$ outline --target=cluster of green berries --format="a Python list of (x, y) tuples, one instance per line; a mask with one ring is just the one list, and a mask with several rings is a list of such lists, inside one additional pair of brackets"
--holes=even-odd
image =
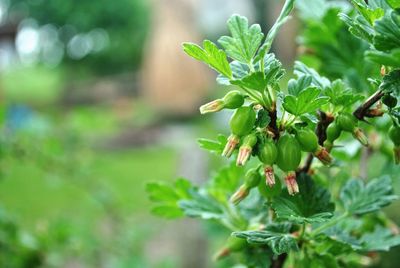
[[(285, 131), (278, 137), (271, 134), (267, 127), (261, 128), (256, 126), (257, 114), (254, 105), (244, 106), (244, 98), (239, 91), (230, 91), (224, 98), (216, 100), (202, 106), (199, 111), (206, 113), (219, 111), (225, 108), (236, 109), (229, 122), (231, 133), (223, 150), (222, 155), (229, 158), (238, 149), (236, 164), (239, 166), (244, 166), (252, 155), (257, 156), (259, 160), (262, 164), (257, 168), (249, 170), (245, 177), (244, 182), (231, 198), (232, 203), (237, 204), (247, 196), (252, 188), (258, 187), (261, 181), (263, 185), (267, 185), (271, 190), (275, 188), (276, 180), (273, 166), (276, 165), (286, 174), (284, 180), (286, 184), (289, 194), (293, 195), (299, 192), (299, 188), (296, 179), (296, 173), (301, 161), (301, 151), (310, 152), (320, 160), (323, 164), (328, 165), (333, 161), (327, 149), (318, 144), (318, 138), (314, 131), (306, 128), (297, 129), (293, 128), (290, 132)], [(261, 180), (261, 176), (259, 172), (260, 168), (266, 180)]]
[(332, 149), (335, 140), (338, 139), (343, 131), (351, 133), (363, 146), (368, 146), (368, 139), (362, 130), (358, 126), (358, 121), (352, 114), (346, 113), (341, 113), (336, 117), (335, 121), (330, 124), (327, 128), (326, 132), (327, 138), (324, 143), (324, 147), (329, 151)]
[[(348, 132), (364, 146), (368, 146), (368, 140), (362, 129), (358, 125), (359, 121), (352, 114), (344, 112), (338, 114), (334, 120), (328, 126), (326, 130), (326, 138), (322, 147), (315, 132), (306, 127), (301, 128), (293, 127), (276, 135), (271, 132), (268, 127), (260, 128), (257, 124), (257, 109), (264, 109), (253, 105), (245, 106), (245, 97), (238, 91), (231, 91), (222, 98), (203, 105), (200, 109), (202, 114), (219, 111), (223, 109), (235, 109), (229, 123), (231, 133), (221, 155), (229, 158), (238, 149), (236, 164), (243, 167), (252, 156), (257, 156), (261, 164), (256, 168), (250, 169), (247, 173), (243, 183), (230, 199), (236, 205), (245, 198), (253, 188), (258, 187), (261, 194), (270, 196), (281, 189), (281, 184), (277, 185), (276, 176), (274, 170), (274, 165), (278, 166), (285, 174), (284, 180), (289, 194), (294, 195), (300, 191), (296, 180), (296, 171), (301, 163), (301, 151), (311, 153), (325, 165), (329, 165), (333, 162), (330, 153), (334, 145), (335, 140), (339, 138), (342, 132)], [(394, 153), (396, 163), (400, 163), (400, 126), (393, 125), (388, 133), (395, 146)], [(389, 95), (383, 101), (391, 106), (396, 105)], [(265, 176), (263, 181), (260, 171)]]

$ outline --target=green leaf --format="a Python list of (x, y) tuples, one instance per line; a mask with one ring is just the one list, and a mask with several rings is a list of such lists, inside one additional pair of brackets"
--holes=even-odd
[(300, 77), (305, 75), (313, 77), (312, 78), (312, 85), (322, 89), (326, 88), (330, 86), (330, 81), (326, 78), (321, 76), (313, 69), (308, 67), (303, 63), (299, 61), (296, 61), (294, 67), (294, 72), (300, 79)]
[(372, 26), (375, 21), (376, 20), (380, 18), (384, 15), (384, 10), (381, 8), (373, 8), (365, 3), (364, 1), (358, 0), (352, 0), (352, 2), (361, 15), (362, 15)]
[(261, 72), (254, 72), (244, 77), (240, 80), (230, 80), (231, 84), (235, 85), (249, 89), (256, 90), (262, 92), (264, 91), (268, 84), (268, 80), (264, 78), (264, 74)]
[[(246, 267), (253, 267), (251, 268), (260, 267), (271, 267), (273, 255), (274, 255), (272, 251), (268, 248), (260, 247), (257, 248), (253, 247), (246, 247), (243, 251), (243, 253), (241, 257), (243, 257), (243, 261), (246, 265)], [(243, 268), (243, 267), (239, 265), (240, 266), (236, 266), (236, 268)]]
[(290, 79), (288, 83), (288, 92), (289, 94), (294, 96), (298, 96), (300, 92), (307, 88), (311, 86), (312, 81), (312, 77), (308, 75), (303, 75), (296, 80), (294, 79)]
[(146, 186), (146, 190), (149, 196), (150, 200), (157, 202), (174, 202), (178, 200), (180, 198), (178, 194), (177, 194), (172, 186), (162, 182), (159, 182), (155, 183), (148, 183)]
[(328, 254), (332, 254), (336, 256), (343, 254), (347, 254), (350, 253), (355, 250), (352, 246), (352, 244), (350, 244), (337, 237), (333, 236), (328, 236), (324, 234), (320, 234), (315, 238), (316, 244), (314, 248), (317, 253), (323, 255)]
[(216, 141), (208, 139), (201, 138), (197, 140), (201, 148), (212, 152), (216, 152), (217, 154), (221, 154), (227, 142), (227, 137), (221, 134), (219, 134)]
[(337, 257), (336, 255), (326, 254), (322, 255), (317, 253), (318, 254), (305, 254), (304, 258), (303, 258), (298, 261), (296, 259), (296, 268), (322, 268), (320, 267), (327, 268), (338, 268), (343, 266), (339, 266), (338, 262)]
[(386, 1), (393, 9), (397, 9), (400, 8), (400, 1), (398, 0), (386, 0)]
[(236, 190), (239, 185), (240, 180), (243, 178), (244, 172), (243, 168), (238, 167), (234, 161), (231, 164), (222, 168), (212, 176), (212, 180), (207, 185), (207, 190), (210, 195), (218, 201), (222, 203), (225, 203), (227, 199), (227, 196), (229, 196)]
[(296, 96), (289, 95), (285, 97), (282, 105), (286, 111), (294, 115), (299, 116), (303, 114), (308, 113), (314, 112), (324, 104), (328, 103), (329, 98), (324, 96), (320, 96), (321, 91), (317, 88), (313, 87), (309, 87), (302, 91)]
[(340, 195), (340, 201), (347, 212), (351, 214), (355, 214), (360, 215), (376, 211), (380, 209), (385, 206), (389, 205), (389, 204), (398, 197), (392, 194), (393, 191), (391, 183), (391, 180), (389, 176), (383, 176), (376, 179), (371, 180), (370, 182), (366, 183), (359, 179), (352, 179), (347, 182), (342, 189)]
[[(240, 79), (231, 80), (230, 83), (236, 85), (256, 90), (261, 92), (269, 85), (273, 85), (277, 83), (283, 76), (285, 72), (280, 61), (276, 59), (273, 53), (265, 55), (264, 60), (263, 71), (252, 72), (252, 73), (248, 72), (245, 76), (241, 76)], [(255, 69), (258, 70), (260, 69), (260, 65), (258, 61), (254, 66)]]
[(272, 206), (278, 219), (285, 220), (298, 224), (322, 222), (326, 221), (333, 216), (334, 205), (330, 200), (330, 195), (327, 190), (314, 184), (310, 176), (301, 174), (297, 179), (300, 191), (300, 193), (294, 196), (290, 196), (286, 191), (282, 193), (280, 197), (273, 198)]
[[(323, 232), (316, 236), (316, 240), (318, 243), (314, 249), (320, 254), (332, 254), (336, 256), (342, 254), (346, 254), (356, 250), (361, 250), (361, 245), (357, 238), (351, 235), (354, 231), (359, 230), (362, 226), (362, 221), (358, 219), (350, 218), (344, 218), (339, 222), (335, 225), (323, 231)], [(335, 217), (331, 220), (334, 221)]]
[(210, 196), (204, 192), (200, 192), (194, 189), (191, 189), (190, 192), (191, 199), (187, 200), (183, 200), (179, 201), (179, 206), (183, 211), (186, 216), (191, 217), (201, 218), (206, 220), (215, 219), (220, 219), (224, 216), (222, 206), (217, 202)]
[(175, 219), (181, 217), (185, 216), (184, 215), (183, 211), (177, 206), (175, 205), (157, 205), (159, 206), (155, 206), (151, 209), (151, 213), (152, 213), (157, 216), (169, 219)]
[(362, 246), (362, 250), (367, 252), (374, 251), (389, 251), (391, 247), (392, 247), (400, 245), (400, 237), (399, 235), (395, 235), (390, 231), (392, 230), (379, 226), (375, 228), (375, 229), (372, 233), (368, 233), (363, 235), (360, 240)]
[(214, 43), (206, 39), (203, 43), (203, 48), (195, 44), (191, 43), (183, 43), (183, 50), (190, 56), (209, 65), (213, 69), (225, 76), (231, 79), (232, 73), (228, 60), (227, 60), (225, 52), (217, 47)]
[(400, 16), (395, 11), (387, 12), (384, 17), (379, 20), (375, 21), (375, 26), (376, 34), (373, 41), (374, 47), (378, 50), (387, 52), (393, 49), (396, 49), (400, 47)]
[(228, 56), (237, 61), (245, 63), (250, 64), (259, 47), (264, 36), (261, 30), (260, 25), (256, 24), (252, 25), (249, 29), (248, 21), (245, 17), (237, 15), (233, 15), (228, 21), (228, 27), (231, 33), (232, 37), (225, 36), (221, 37), (218, 41), (225, 49)]
[(375, 32), (373, 28), (369, 23), (364, 17), (359, 15), (354, 18), (350, 18), (347, 14), (341, 13), (340, 12), (339, 16), (342, 21), (344, 21), (349, 28), (349, 31), (355, 36), (370, 43), (372, 43)]
[(380, 86), (380, 89), (384, 91), (389, 93), (393, 93), (397, 95), (400, 95), (400, 70), (394, 70), (390, 72), (383, 77), (383, 81)]
[(178, 204), (179, 200), (191, 198), (189, 192), (193, 187), (189, 181), (182, 178), (178, 178), (172, 186), (163, 182), (151, 183), (146, 184), (146, 190), (149, 196), (150, 200), (156, 203), (152, 210), (151, 210), (155, 215), (167, 218), (177, 218), (183, 216), (183, 211), (179, 208)]
[[(271, 84), (278, 82), (283, 76), (285, 72), (283, 68), (282, 67), (282, 63), (277, 59), (276, 59), (274, 53), (270, 53), (265, 55), (264, 60), (264, 75), (266, 80)], [(255, 67), (258, 68), (258, 62)]]
[(292, 251), (296, 251), (299, 249), (295, 237), (289, 233), (291, 226), (292, 225), (283, 223), (281, 224), (270, 224), (262, 231), (249, 231), (235, 232), (231, 234), (237, 237), (246, 239), (248, 243), (261, 244), (267, 244), (271, 248), (274, 253), (278, 255)]
[(396, 49), (394, 49), (389, 52), (383, 52), (375, 50), (370, 50), (365, 52), (365, 55), (368, 60), (375, 62), (382, 65), (391, 66), (396, 68), (400, 68), (400, 48)]
[(296, 1), (295, 4), (300, 16), (303, 20), (322, 20), (322, 19), (326, 12), (330, 7), (330, 6), (326, 5), (329, 3), (325, 0), (316, 0), (312, 1), (302, 0), (300, 1)]
[(374, 9), (377, 8), (381, 8), (385, 10), (388, 10), (392, 8), (390, 6), (389, 3), (391, 1), (400, 3), (400, 1), (396, 0), (369, 0), (368, 3), (369, 6)]
[(361, 94), (355, 94), (351, 89), (347, 88), (346, 87), (342, 80), (339, 79), (332, 82), (331, 87), (327, 88), (324, 93), (329, 97), (330, 97), (330, 103), (334, 104), (336, 106), (348, 107), (364, 98)]
[(298, 11), (299, 15), (303, 21), (318, 21), (318, 22), (322, 21), (326, 13), (334, 9), (336, 10), (336, 15), (338, 14), (337, 10), (347, 10), (348, 6), (347, 3), (337, 1), (319, 0), (311, 0), (313, 1), (305, 0), (297, 0), (295, 4), (296, 4), (296, 11)]
[[(246, 76), (250, 73), (250, 70), (248, 65), (237, 61), (233, 61), (230, 63), (230, 67), (232, 71), (232, 79), (235, 80), (239, 80)], [(220, 74), (219, 76), (218, 74), (217, 81), (218, 83), (224, 85), (231, 85), (230, 80), (230, 78)]]
[(257, 119), (255, 125), (259, 127), (260, 128), (264, 128), (268, 126), (271, 121), (271, 119), (268, 112), (264, 109), (260, 109), (257, 114)]

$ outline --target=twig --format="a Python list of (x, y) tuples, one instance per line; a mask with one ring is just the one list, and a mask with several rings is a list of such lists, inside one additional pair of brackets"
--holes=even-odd
[(318, 112), (319, 116), (319, 121), (316, 128), (316, 133), (318, 137), (318, 141), (319, 145), (323, 146), (323, 144), (325, 141), (327, 137), (326, 134), (326, 130), (329, 125), (329, 124), (333, 122), (334, 118), (333, 116), (325, 113), (326, 112), (320, 111)]
[(277, 112), (275, 108), (271, 111), (269, 111), (269, 114), (271, 121), (270, 121), (268, 129), (274, 134), (274, 138), (275, 140), (279, 139), (279, 130), (277, 126)]
[(271, 263), (271, 268), (282, 268), (288, 256), (286, 253), (280, 255), (276, 258), (278, 259), (273, 260), (272, 265)]
[(311, 167), (314, 157), (312, 153), (309, 153), (307, 157), (306, 161), (304, 165), (299, 171), (298, 173), (308, 173)]
[(369, 115), (369, 109), (376, 103), (381, 99), (384, 94), (382, 90), (378, 90), (372, 95), (361, 105), (354, 111), (353, 115), (358, 119), (362, 121), (365, 121), (364, 118), (365, 117)]

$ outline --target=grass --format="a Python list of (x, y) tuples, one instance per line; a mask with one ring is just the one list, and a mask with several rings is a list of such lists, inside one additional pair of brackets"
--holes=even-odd
[[(17, 160), (13, 162), (7, 162), (7, 172), (0, 184), (0, 203), (20, 218), (22, 224), (30, 230), (43, 220), (50, 221), (61, 217), (70, 219), (74, 221), (90, 221), (100, 216), (101, 208), (94, 200), (89, 191), (74, 179), (58, 177), (53, 174), (48, 174), (33, 163), (29, 162), (22, 164)], [(91, 169), (91, 174), (110, 191), (126, 214), (145, 216), (150, 207), (144, 188), (146, 181), (153, 180), (170, 180), (175, 176), (176, 154), (172, 149), (164, 148), (149, 148), (141, 150), (130, 150), (118, 152), (93, 152)]]
[(53, 103), (55, 101), (59, 98), (63, 84), (63, 73), (61, 68), (53, 69), (35, 66), (36, 67), (22, 68), (17, 68), (8, 70), (2, 74), (2, 91), (6, 100), (13, 102), (31, 103), (37, 105)]

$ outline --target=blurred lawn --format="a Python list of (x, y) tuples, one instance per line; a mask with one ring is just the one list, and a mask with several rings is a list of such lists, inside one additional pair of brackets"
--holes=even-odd
[[(54, 220), (58, 218), (68, 218), (74, 221), (92, 221), (97, 219), (102, 212), (89, 193), (74, 181), (68, 181), (68, 178), (64, 179), (53, 178), (32, 163), (24, 164), (22, 168), (19, 161), (9, 164), (7, 175), (0, 183), (0, 202), (8, 209), (20, 217), (21, 223), (31, 230), (40, 220)], [(92, 158), (95, 177), (107, 185), (117, 199), (125, 213), (137, 216), (148, 215), (149, 202), (144, 191), (144, 184), (150, 180), (166, 180), (174, 178), (176, 174), (177, 155), (172, 149), (164, 148), (150, 148), (148, 149), (111, 152), (104, 151), (95, 153)]]
[(63, 69), (61, 68), (50, 69), (50, 68), (35, 66), (37, 67), (21, 68), (14, 68), (3, 72), (1, 77), (2, 93), (7, 101), (12, 102), (43, 104), (48, 104), (52, 103), (58, 99), (61, 93), (63, 84)]

